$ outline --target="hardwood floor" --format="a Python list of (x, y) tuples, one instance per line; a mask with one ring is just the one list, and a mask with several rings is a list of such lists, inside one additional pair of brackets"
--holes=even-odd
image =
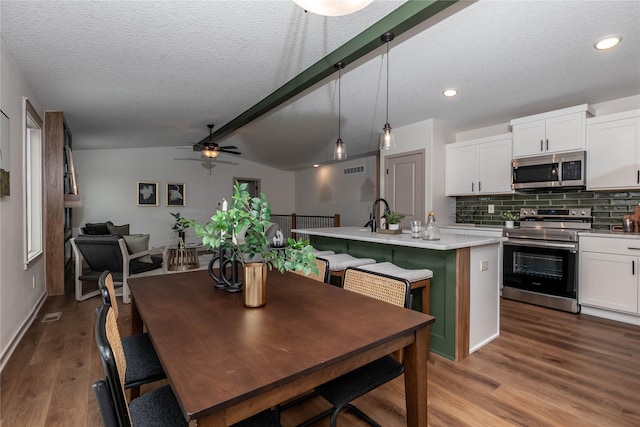
[[(506, 300), (501, 303), (501, 336), (463, 361), (456, 363), (434, 355), (429, 359), (428, 400), (429, 426), (640, 426), (640, 327), (582, 315), (576, 315)], [(0, 387), (1, 398), (0, 423), (2, 427), (27, 426), (99, 426), (100, 420), (90, 385), (103, 375), (94, 339), (95, 308), (101, 303), (98, 297), (79, 303), (68, 295), (49, 298), (2, 373)], [(357, 405), (385, 427), (405, 426), (403, 377), (358, 400)], [(286, 411), (282, 415), (282, 426), (293, 426), (328, 406), (319, 397)], [(339, 426), (365, 425), (347, 412), (339, 417)], [(130, 305), (120, 304), (123, 330), (128, 330)], [(44, 313), (63, 312), (60, 321), (41, 323)], [(328, 426), (328, 420), (322, 420), (316, 426)]]

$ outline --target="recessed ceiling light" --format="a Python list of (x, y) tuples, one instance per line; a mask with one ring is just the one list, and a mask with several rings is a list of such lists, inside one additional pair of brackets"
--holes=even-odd
[(443, 95), (446, 97), (451, 97), (456, 96), (458, 92), (457, 89), (449, 88), (451, 89), (446, 89), (443, 91)]
[(313, 164), (314, 169), (315, 168), (318, 168), (319, 166), (319, 164)]
[(608, 36), (598, 41), (594, 46), (596, 49), (600, 50), (604, 50), (609, 49), (617, 45), (621, 41), (622, 37), (618, 36)]

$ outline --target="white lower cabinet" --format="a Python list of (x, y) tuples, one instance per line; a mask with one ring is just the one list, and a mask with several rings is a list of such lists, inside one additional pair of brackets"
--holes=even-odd
[[(580, 236), (580, 277), (579, 300), (581, 306), (607, 310), (639, 316), (640, 251), (640, 238)], [(583, 312), (589, 311), (583, 308)]]

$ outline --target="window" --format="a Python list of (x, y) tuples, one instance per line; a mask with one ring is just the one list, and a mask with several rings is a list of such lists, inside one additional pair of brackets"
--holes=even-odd
[(24, 177), (25, 199), (25, 267), (43, 253), (43, 153), (42, 130), (42, 121), (33, 107), (25, 97), (24, 99), (24, 160), (25, 170)]

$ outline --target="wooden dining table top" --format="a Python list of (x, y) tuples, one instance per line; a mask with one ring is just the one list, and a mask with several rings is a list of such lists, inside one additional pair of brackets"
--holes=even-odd
[[(432, 316), (388, 304), (295, 274), (272, 271), (268, 273), (266, 306), (259, 308), (245, 308), (242, 294), (216, 289), (206, 270), (169, 275), (142, 277), (129, 280), (134, 304), (132, 308), (132, 329), (142, 330), (140, 320), (144, 323), (174, 391), (188, 420), (199, 419), (242, 403), (245, 407), (235, 415), (242, 417), (274, 404), (297, 393), (341, 374), (349, 360), (360, 365), (409, 344), (417, 330), (424, 329), (435, 320)], [(274, 396), (265, 400), (259, 400), (270, 393)]]

